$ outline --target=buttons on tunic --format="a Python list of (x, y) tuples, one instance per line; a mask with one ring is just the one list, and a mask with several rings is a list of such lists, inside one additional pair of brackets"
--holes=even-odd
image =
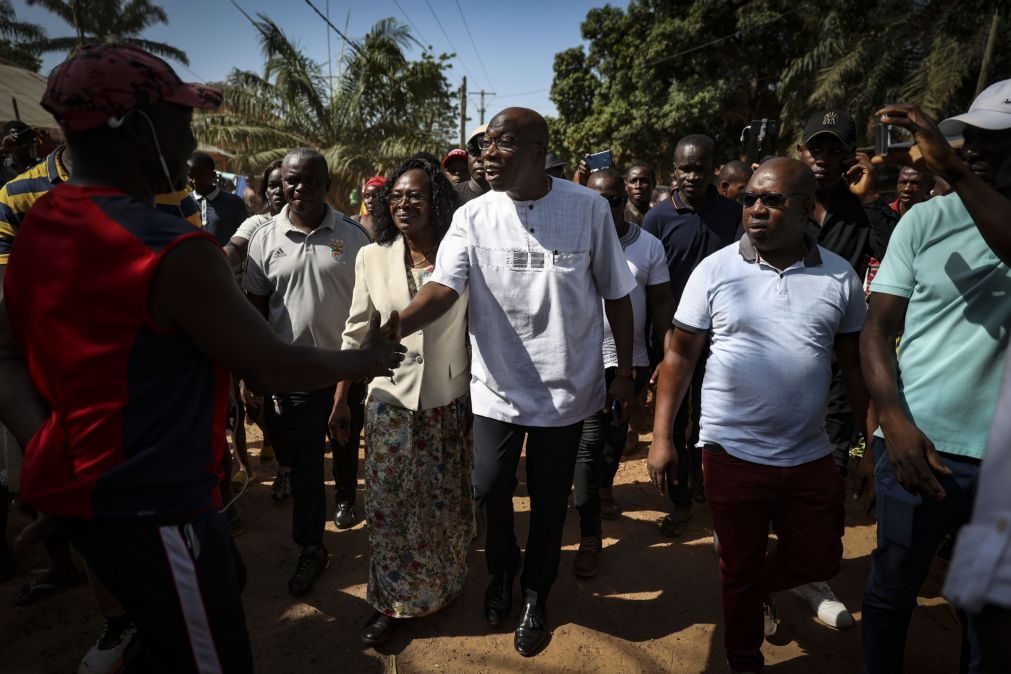
[(415, 362), (418, 364), (422, 364), (423, 362), (423, 357), (419, 355), (415, 358)]
[(528, 207), (531, 211), (534, 207), (534, 204), (530, 203)]
[(534, 228), (531, 228), (529, 229), (530, 233), (534, 233)]

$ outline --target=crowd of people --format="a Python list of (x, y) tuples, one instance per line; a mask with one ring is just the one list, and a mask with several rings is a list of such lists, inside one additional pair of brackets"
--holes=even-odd
[[(368, 523), (367, 601), (375, 610), (359, 633), (367, 645), (383, 644), (403, 621), (439, 612), (463, 592), (472, 545), (483, 547), (488, 572), (483, 615), (490, 627), (512, 626), (518, 654), (536, 656), (552, 633), (544, 610), (557, 575), (570, 495), (579, 517), (580, 542), (571, 572), (593, 578), (604, 554), (601, 521), (621, 517), (612, 482), (653, 390), (654, 415), (646, 473), (667, 504), (657, 531), (676, 539), (700, 506), (710, 510), (721, 574), (725, 658), (733, 672), (761, 672), (763, 640), (777, 631), (776, 595), (789, 590), (808, 602), (820, 622), (844, 630), (855, 620), (827, 583), (839, 572), (851, 449), (867, 442), (852, 479), (875, 489), (878, 539), (862, 604), (863, 670), (871, 674), (902, 672), (906, 635), (918, 592), (943, 542), (957, 536), (945, 593), (962, 613), (962, 672), (1011, 671), (1011, 503), (1005, 493), (1011, 474), (1011, 374), (1004, 376), (1011, 303), (1011, 79), (985, 89), (966, 112), (936, 124), (914, 106), (894, 105), (878, 111), (880, 122), (907, 129), (915, 146), (901, 157), (892, 200), (878, 195), (874, 172), (886, 164), (857, 151), (858, 123), (844, 110), (817, 111), (799, 133), (795, 157), (723, 158), (705, 133), (687, 133), (674, 149), (672, 185), (660, 187), (656, 167), (636, 161), (623, 170), (586, 155), (568, 179), (541, 116), (533, 110), (507, 107), (441, 159), (423, 151), (363, 183), (361, 211), (349, 217), (333, 208), (330, 169), (319, 151), (297, 147), (263, 169), (251, 202), (220, 188), (214, 158), (198, 150), (190, 116), (221, 104), (217, 89), (182, 82), (165, 62), (133, 46), (83, 46), (51, 73), (43, 100), (65, 141), (41, 156), (31, 128), (5, 125), (0, 203), (0, 418), (5, 426), (4, 532), (12, 499), (33, 516), (18, 541), (45, 545), (51, 567), (17, 589), (16, 604), (37, 602), (82, 580), (70, 548), (81, 556), (105, 629), (81, 663), (81, 672), (246, 672), (255, 669), (240, 595), (248, 573), (233, 539), (244, 532), (240, 497), (257, 478), (246, 448), (245, 419), (263, 429), (260, 470), (276, 461), (270, 498), (291, 505), (291, 537), (300, 550), (287, 585), (291, 597), (305, 596), (328, 566), (325, 454), (332, 454), (336, 529)], [(515, 532), (513, 503), (522, 453), (530, 502), (529, 534), (522, 549)], [(0, 539), (0, 580), (17, 575), (6, 536)], [(364, 446), (364, 512), (356, 510), (360, 449)]]

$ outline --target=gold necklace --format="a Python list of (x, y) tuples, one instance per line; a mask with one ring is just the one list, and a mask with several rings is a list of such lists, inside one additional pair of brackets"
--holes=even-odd
[(426, 264), (424, 263), (435, 263), (430, 260), (431, 255), (437, 251), (438, 245), (430, 250), (420, 262), (415, 262), (411, 249), (405, 246), (405, 253), (411, 269), (416, 269)]

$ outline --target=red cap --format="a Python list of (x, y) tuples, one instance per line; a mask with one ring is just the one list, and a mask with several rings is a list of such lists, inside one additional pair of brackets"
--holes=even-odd
[(443, 158), (442, 163), (442, 167), (445, 168), (446, 164), (451, 160), (455, 158), (461, 158), (466, 160), (468, 156), (466, 151), (458, 148), (452, 150)]
[(375, 176), (367, 181), (364, 185), (363, 189), (371, 186), (382, 187), (386, 183), (387, 179), (382, 176)]
[(213, 87), (183, 82), (165, 61), (139, 48), (121, 44), (103, 44), (82, 46), (50, 73), (41, 105), (51, 113), (66, 133), (82, 132), (107, 124), (111, 118), (120, 118), (131, 109), (145, 107), (164, 101), (190, 108), (211, 109), (218, 107), (222, 100), (222, 93)]

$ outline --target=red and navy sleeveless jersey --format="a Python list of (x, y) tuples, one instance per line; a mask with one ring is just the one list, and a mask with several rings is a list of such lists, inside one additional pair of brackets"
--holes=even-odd
[(179, 243), (196, 238), (214, 239), (179, 217), (163, 214), (116, 190), (60, 184), (38, 200), (24, 220), (5, 275), (5, 299), (12, 328), (24, 352), (33, 383), (52, 412), (25, 449), (22, 473), (22, 499), (40, 511), (60, 516), (109, 519), (145, 516), (166, 517), (220, 507), (219, 482), (227, 407), (229, 375), (210, 360), (183, 332), (162, 330), (149, 319), (148, 298), (153, 276), (166, 253)]

